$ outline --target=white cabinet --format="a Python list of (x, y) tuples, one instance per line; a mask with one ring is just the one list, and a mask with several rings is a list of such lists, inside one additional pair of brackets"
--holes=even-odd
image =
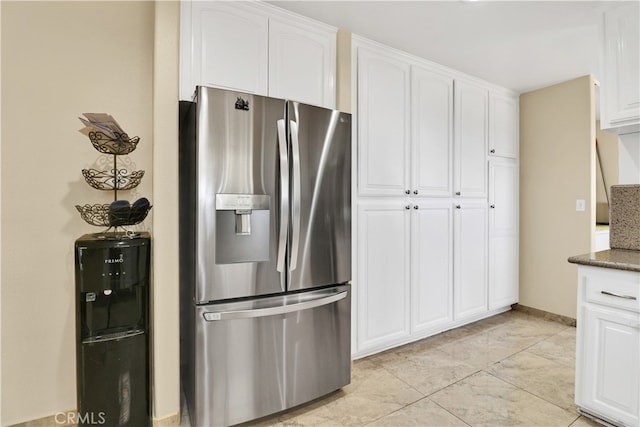
[(272, 18), (269, 23), (269, 95), (275, 97), (286, 98), (314, 105), (327, 106), (335, 105), (336, 88), (335, 83), (336, 55), (336, 32), (310, 23), (302, 24), (291, 19), (285, 20)]
[(578, 270), (578, 301), (575, 402), (580, 408), (607, 421), (620, 425), (637, 427), (640, 423), (640, 273), (579, 265)]
[(357, 344), (359, 350), (382, 349), (407, 337), (410, 333), (410, 288), (410, 206), (397, 201), (363, 204), (358, 207), (358, 239), (357, 250), (359, 283), (363, 284), (357, 288), (358, 308), (358, 323)]
[(181, 99), (191, 99), (196, 85), (216, 86), (263, 95), (267, 95), (268, 27), (268, 18), (262, 13), (242, 4), (232, 4), (228, 2), (182, 2), (181, 55)]
[(517, 303), (519, 294), (518, 265), (518, 167), (516, 160), (511, 159), (491, 158), (489, 167), (489, 310)]
[(454, 319), (459, 320), (472, 317), (487, 312), (487, 210), (484, 202), (464, 200), (456, 203), (454, 217)]
[(358, 208), (358, 282), (365, 285), (358, 287), (358, 351), (365, 352), (380, 350), (444, 330), (453, 319), (452, 302), (453, 292), (452, 241), (453, 225), (450, 202), (444, 201), (388, 199), (383, 201), (362, 201)]
[(487, 165), (486, 160), (488, 132), (488, 90), (474, 83), (456, 79), (455, 85), (454, 146), (454, 190), (456, 196), (486, 198), (487, 174)]
[(518, 115), (519, 113), (517, 97), (490, 92), (489, 97), (489, 155), (494, 156), (516, 158), (518, 154), (518, 144), (519, 138), (518, 131)]
[(604, 34), (602, 69), (603, 73), (601, 85), (601, 129), (607, 129), (621, 133), (640, 132), (640, 7), (637, 2), (627, 2), (604, 14)]
[(450, 197), (452, 181), (453, 129), (453, 77), (417, 66), (411, 66), (411, 130), (411, 182), (410, 187), (413, 194)]
[(358, 191), (361, 196), (403, 196), (409, 189), (409, 169), (407, 165), (409, 157), (409, 151), (410, 67), (401, 57), (382, 50), (374, 50), (361, 47), (357, 49), (358, 73), (358, 169)]
[[(357, 203), (354, 289), (356, 311), (354, 357), (360, 357), (426, 337), (506, 310), (518, 299), (517, 278), (517, 199), (518, 109), (517, 96), (511, 92), (391, 48), (354, 36), (352, 53), (356, 128), (354, 140), (357, 145), (356, 198)], [(492, 160), (490, 198), (496, 209), (488, 209), (489, 161)], [(497, 152), (489, 154), (489, 139)], [(492, 227), (489, 241), (489, 218)]]
[(336, 39), (337, 29), (259, 2), (181, 1), (181, 34), (180, 99), (191, 99), (196, 85), (216, 86), (244, 92), (290, 99), (331, 108), (335, 107)]
[(439, 332), (452, 322), (453, 318), (453, 229), (452, 206), (449, 201), (422, 199), (413, 199), (411, 218), (411, 327), (412, 334), (424, 335), (425, 332)]

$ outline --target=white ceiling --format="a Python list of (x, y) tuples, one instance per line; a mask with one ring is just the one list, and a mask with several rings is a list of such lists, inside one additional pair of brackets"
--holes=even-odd
[(620, 2), (606, 1), (485, 1), (452, 0), (448, 1), (269, 1), (269, 3), (416, 55), (522, 93), (592, 73), (598, 80), (599, 70), (600, 26), (603, 12), (618, 6)]

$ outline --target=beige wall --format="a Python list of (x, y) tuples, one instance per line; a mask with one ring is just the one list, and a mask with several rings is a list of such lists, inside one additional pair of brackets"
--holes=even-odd
[[(593, 77), (587, 76), (520, 95), (520, 304), (576, 319), (577, 278), (575, 265), (567, 263), (568, 257), (589, 252), (594, 242), (595, 206), (595, 119)], [(585, 199), (587, 208), (585, 212), (576, 212), (576, 199)]]
[(154, 172), (153, 189), (154, 215), (153, 219), (154, 241), (154, 275), (153, 279), (154, 295), (153, 325), (154, 329), (154, 407), (155, 425), (173, 426), (172, 421), (179, 421), (178, 415), (180, 402), (179, 385), (179, 332), (178, 221), (178, 112), (179, 20), (180, 2), (160, 1), (156, 3), (155, 16), (154, 98), (153, 107), (153, 164)]
[(337, 93), (337, 98), (336, 107), (338, 110), (350, 113), (352, 112), (351, 95), (352, 78), (351, 73), (352, 64), (351, 51), (351, 33), (343, 29), (339, 29), (337, 35), (337, 83), (336, 87)]
[(606, 218), (608, 221), (608, 205), (607, 201), (610, 194), (610, 186), (618, 184), (619, 177), (618, 154), (619, 139), (617, 134), (606, 131), (600, 129), (600, 122), (596, 120), (596, 137), (598, 142), (601, 168), (596, 161), (596, 197), (597, 205), (596, 220), (603, 222)]
[(154, 2), (20, 2), (2, 1), (2, 51), (1, 206), (2, 295), (1, 310), (2, 426), (33, 419), (75, 408), (75, 341), (73, 247), (75, 239), (85, 233), (101, 231), (83, 222), (74, 208), (74, 204), (95, 203), (109, 200), (110, 196), (89, 187), (82, 178), (81, 169), (91, 166), (99, 156), (85, 137), (76, 131), (82, 126), (77, 118), (82, 112), (107, 112), (112, 114), (128, 132), (141, 138), (139, 146), (129, 157), (138, 169), (147, 170), (144, 180), (135, 193), (122, 196), (132, 200), (143, 195), (152, 199), (153, 181), (152, 152), (155, 129), (153, 125)]

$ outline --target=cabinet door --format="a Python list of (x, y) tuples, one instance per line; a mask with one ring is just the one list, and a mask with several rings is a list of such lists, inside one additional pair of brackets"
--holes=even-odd
[(403, 196), (409, 189), (409, 107), (410, 68), (406, 62), (391, 53), (361, 47), (357, 49), (358, 73), (358, 190), (360, 195), (372, 195)]
[(412, 125), (411, 148), (412, 169), (411, 189), (414, 194), (447, 197), (451, 195), (451, 174), (453, 146), (453, 78), (418, 67), (414, 66), (411, 70)]
[(184, 89), (193, 92), (196, 85), (215, 86), (263, 95), (267, 95), (268, 40), (268, 19), (266, 15), (254, 11), (245, 5), (228, 2), (208, 2), (192, 1), (191, 6), (191, 54), (182, 58), (186, 62), (181, 65), (181, 73), (192, 73), (192, 87)]
[(414, 199), (414, 204), (412, 209), (411, 230), (411, 314), (412, 333), (417, 333), (441, 330), (443, 326), (453, 321), (453, 270), (453, 228), (452, 207), (449, 201), (439, 202), (435, 201)]
[(504, 307), (517, 302), (519, 293), (518, 270), (518, 170), (516, 160), (495, 158), (490, 161), (489, 184), (489, 309), (495, 309)]
[(335, 105), (336, 42), (336, 29), (323, 28), (318, 25), (301, 23), (291, 20), (285, 21), (271, 17), (269, 24), (269, 95), (333, 109)]
[(518, 153), (518, 143), (519, 139), (518, 130), (518, 99), (513, 97), (490, 93), (489, 98), (489, 153), (494, 156), (498, 156), (516, 158)]
[(454, 189), (457, 196), (482, 198), (486, 197), (487, 175), (486, 155), (487, 151), (488, 123), (487, 119), (488, 99), (488, 90), (479, 86), (467, 82), (456, 80), (455, 84), (454, 147)]
[(578, 324), (580, 337), (578, 341), (582, 345), (578, 347), (577, 374), (576, 403), (588, 410), (625, 425), (639, 426), (640, 384), (640, 320), (637, 314), (590, 304), (586, 304), (580, 307), (583, 325)]
[(409, 335), (409, 280), (410, 246), (409, 239), (410, 213), (400, 201), (387, 204), (360, 205), (358, 209), (358, 306), (358, 352), (376, 348), (382, 349)]
[(603, 129), (614, 128), (631, 127), (627, 130), (622, 129), (623, 133), (640, 131), (640, 15), (638, 2), (630, 2), (619, 6), (615, 9), (604, 14), (604, 55), (603, 66), (604, 76), (601, 88), (601, 107), (602, 116), (601, 125)]
[(461, 201), (456, 204), (454, 215), (454, 319), (459, 320), (483, 313), (487, 311), (487, 216), (485, 204), (480, 202)]

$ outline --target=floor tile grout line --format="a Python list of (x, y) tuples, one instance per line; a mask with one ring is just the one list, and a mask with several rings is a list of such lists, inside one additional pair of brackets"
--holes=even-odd
[(471, 424), (465, 420), (453, 413), (443, 406), (429, 397), (425, 397), (435, 404), (447, 412), (461, 421), (465, 424), (470, 427), (473, 427), (473, 424)]
[[(564, 411), (576, 415), (572, 412), (565, 408), (559, 406), (553, 402), (531, 391), (525, 389), (515, 384), (488, 371), (482, 371), (487, 374), (514, 387), (520, 390), (538, 398)], [(579, 413), (578, 416), (579, 418)]]

